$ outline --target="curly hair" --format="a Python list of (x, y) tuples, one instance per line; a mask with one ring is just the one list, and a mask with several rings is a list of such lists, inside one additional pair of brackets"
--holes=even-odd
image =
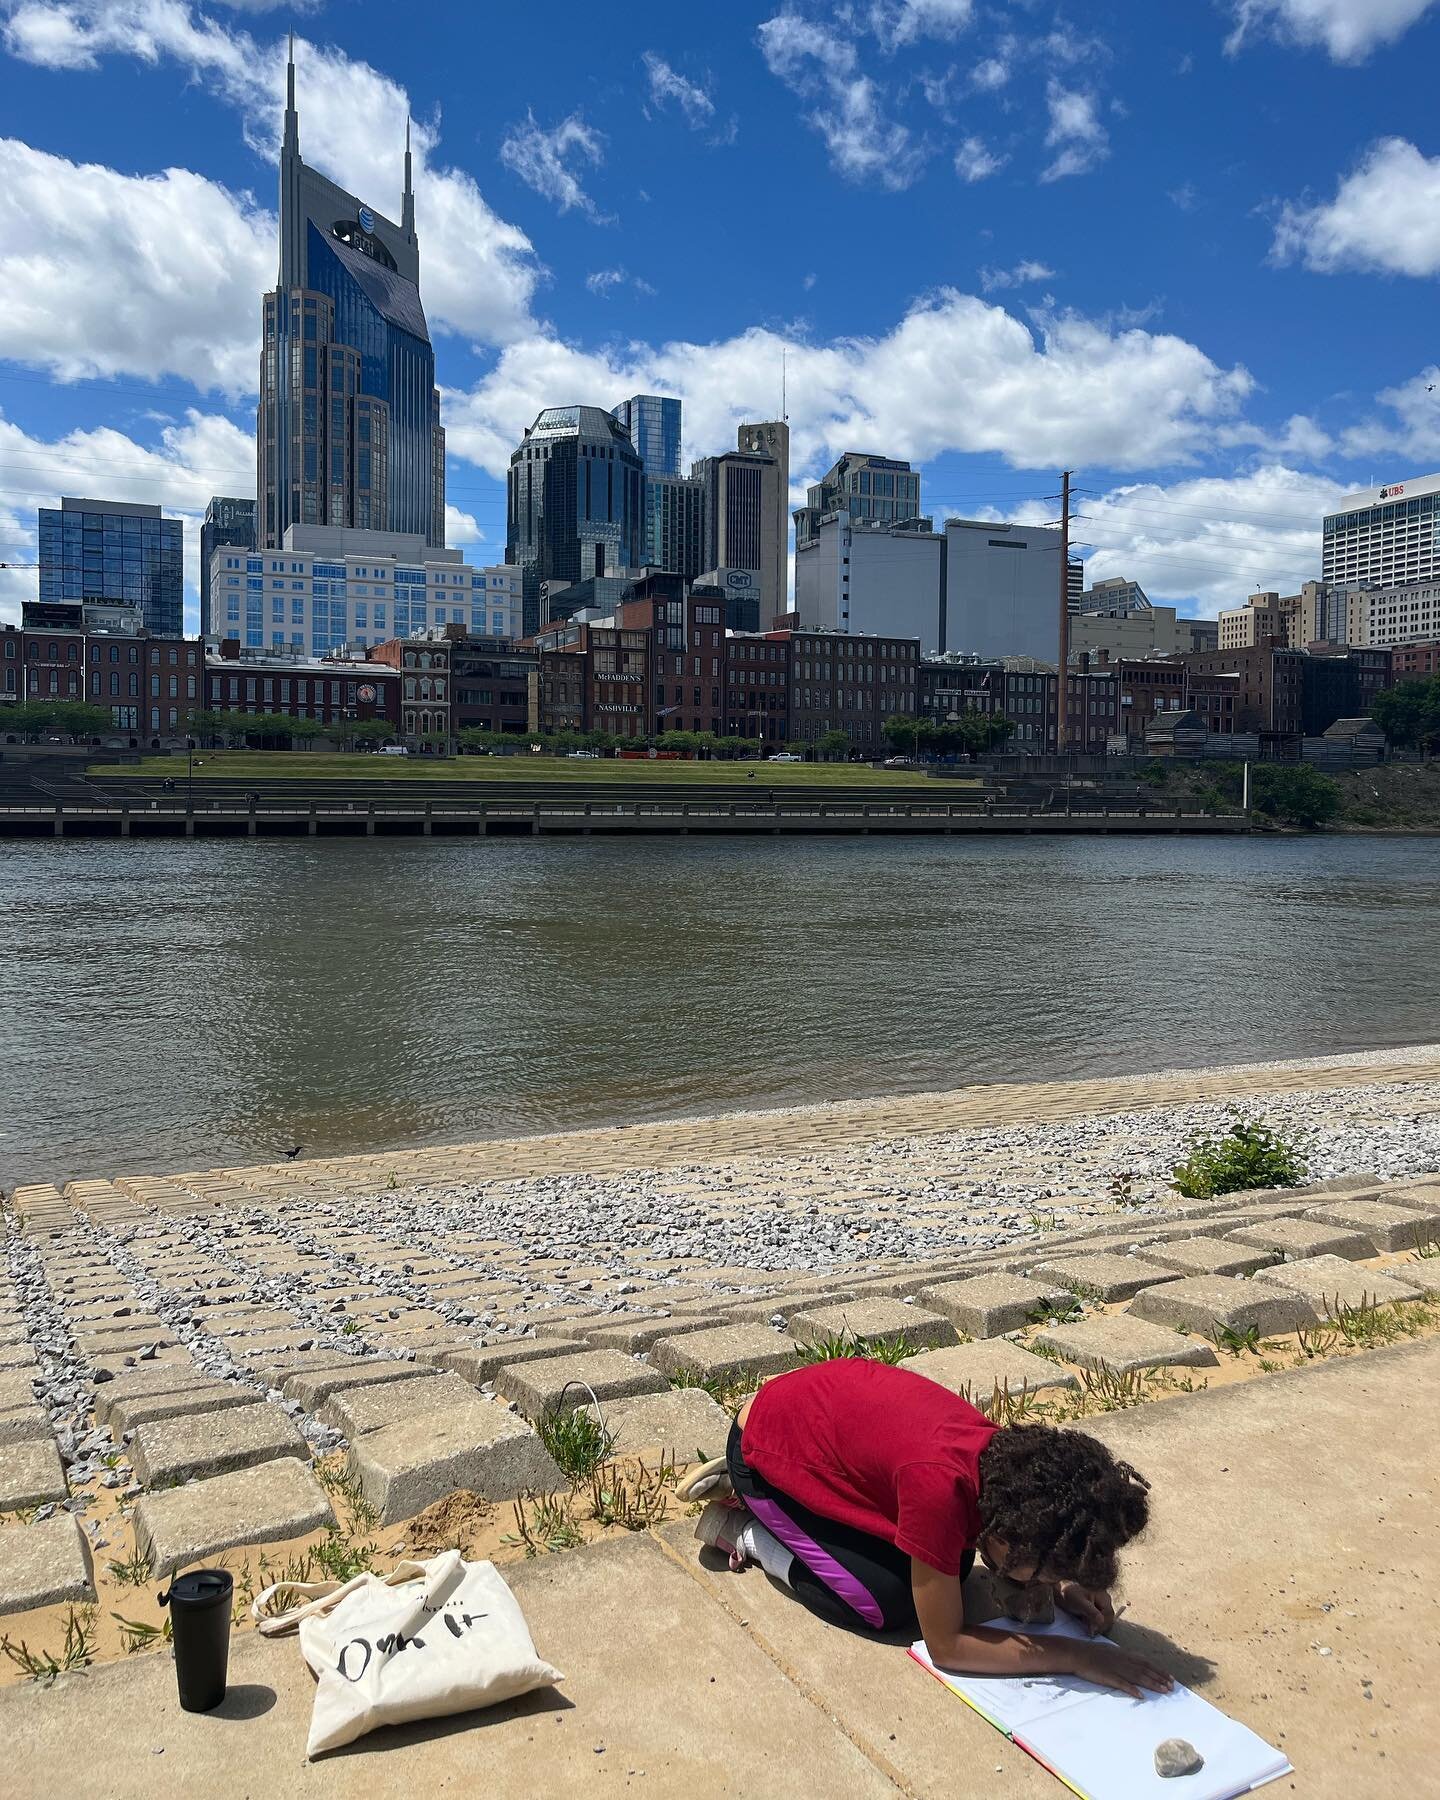
[(1039, 1425), (1015, 1425), (998, 1429), (981, 1455), (979, 1506), (983, 1530), (1005, 1540), (1013, 1566), (1031, 1564), (1056, 1579), (1075, 1580), (1088, 1587), (1109, 1587), (1117, 1577), (1117, 1552), (1143, 1530), (1149, 1518), (1148, 1483), (1127, 1463), (1117, 1460), (1101, 1442), (1081, 1432)]

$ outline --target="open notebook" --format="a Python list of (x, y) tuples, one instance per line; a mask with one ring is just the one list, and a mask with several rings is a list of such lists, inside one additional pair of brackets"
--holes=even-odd
[[(985, 1678), (936, 1669), (922, 1640), (911, 1648), (913, 1658), (1085, 1800), (1229, 1800), (1292, 1771), (1287, 1756), (1183, 1686), (1137, 1699), (1071, 1676), (1046, 1675), (1024, 1678)], [(1154, 1769), (1155, 1746), (1171, 1736), (1189, 1740), (1205, 1759), (1203, 1768), (1190, 1776), (1161, 1778)], [(991, 1626), (1036, 1635), (1089, 1636), (1075, 1621), (1060, 1617), (1051, 1625), (1024, 1625), (1002, 1617), (988, 1622)]]

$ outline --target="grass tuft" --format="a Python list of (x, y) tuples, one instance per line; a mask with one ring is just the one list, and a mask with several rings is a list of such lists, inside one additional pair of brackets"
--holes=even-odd
[(573, 1485), (589, 1479), (598, 1467), (609, 1460), (615, 1441), (615, 1434), (587, 1410), (580, 1408), (569, 1410), (553, 1408), (546, 1411), (537, 1424), (538, 1434), (552, 1458)]
[(97, 1608), (92, 1604), (68, 1608), (61, 1648), (57, 1654), (48, 1650), (32, 1651), (24, 1639), (15, 1644), (8, 1636), (0, 1637), (0, 1651), (32, 1680), (47, 1684), (62, 1672), (88, 1666), (94, 1659), (97, 1647), (95, 1636)]

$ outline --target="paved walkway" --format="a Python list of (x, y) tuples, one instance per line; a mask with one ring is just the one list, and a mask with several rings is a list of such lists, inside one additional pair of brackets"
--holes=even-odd
[[(971, 1800), (1062, 1794), (1060, 1786), (908, 1662), (901, 1649), (820, 1626), (754, 1570), (741, 1577), (702, 1571), (685, 1527), (543, 1559), (508, 1572), (542, 1653), (567, 1672), (564, 1688), (482, 1715), (380, 1734), (308, 1769), (302, 1758), (312, 1688), (295, 1643), (237, 1639), (230, 1699), (217, 1715), (180, 1714), (169, 1659), (153, 1654), (36, 1689), (0, 1692), (0, 1741), (6, 1745), (5, 1792), (16, 1800), (216, 1796), (333, 1797), (471, 1790), (546, 1796), (619, 1791), (687, 1796), (904, 1795)], [(1440, 1478), (1429, 1421), (1440, 1415), (1440, 1343), (1430, 1340), (1111, 1416), (1092, 1428), (1153, 1481), (1156, 1523), (1130, 1570), (1120, 1640), (1148, 1648), (1179, 1675), (1291, 1754), (1298, 1774), (1272, 1791), (1323, 1800), (1433, 1792), (1440, 1632), (1440, 1545), (1433, 1528)]]

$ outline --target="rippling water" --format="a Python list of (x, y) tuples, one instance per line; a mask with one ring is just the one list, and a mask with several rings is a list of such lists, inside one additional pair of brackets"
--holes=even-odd
[(386, 841), (0, 844), (0, 1182), (261, 1160), (296, 1142), (319, 1154), (744, 1106), (831, 1099), (987, 1080), (1031, 1079), (1318, 1054), (1434, 1039), (1440, 1011), (1440, 842), (1425, 839), (1015, 840), (982, 841)]

